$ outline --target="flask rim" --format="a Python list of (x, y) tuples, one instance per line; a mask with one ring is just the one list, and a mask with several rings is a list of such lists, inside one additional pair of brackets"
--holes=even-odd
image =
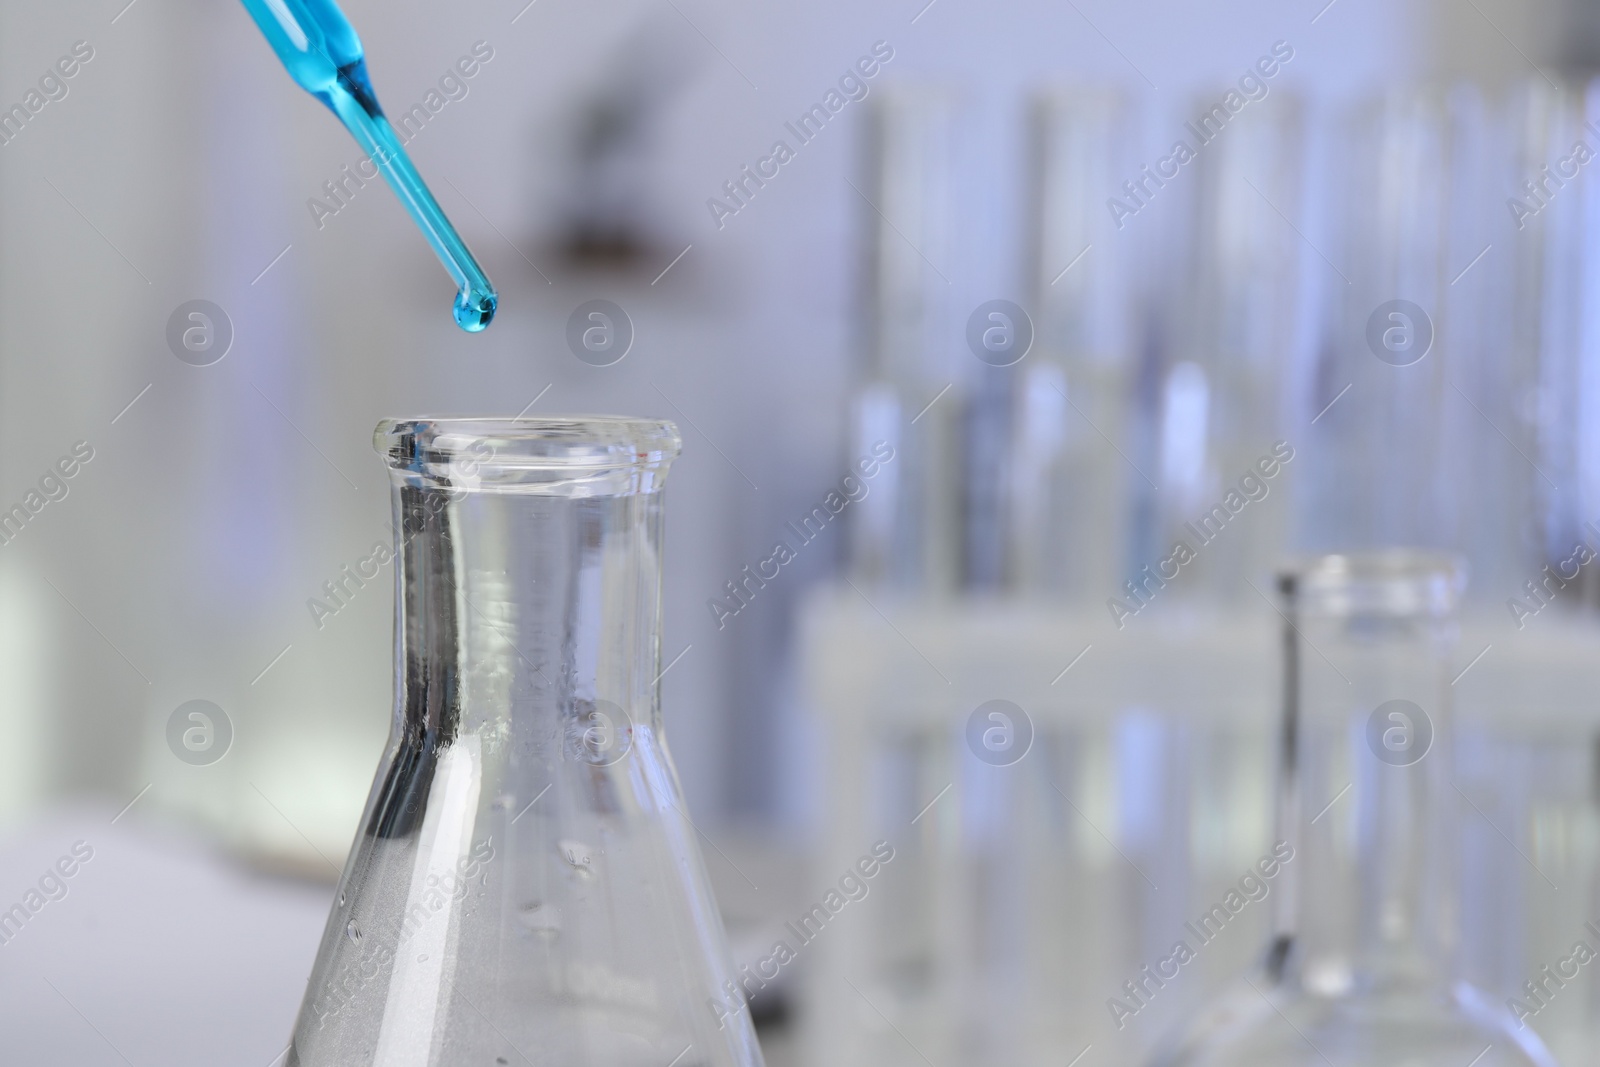
[(374, 430), (374, 447), (395, 474), (454, 489), (512, 489), (519, 485), (548, 485), (551, 481), (611, 474), (654, 471), (662, 474), (681, 451), (681, 437), (675, 424), (669, 420), (611, 415), (553, 415), (512, 417), (423, 417), (383, 419)]

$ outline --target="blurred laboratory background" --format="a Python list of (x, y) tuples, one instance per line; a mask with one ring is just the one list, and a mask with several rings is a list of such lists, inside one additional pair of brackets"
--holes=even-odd
[[(393, 713), (393, 572), (374, 555), (391, 537), (387, 475), (370, 439), (380, 417), (431, 414), (617, 413), (674, 419), (686, 442), (668, 494), (662, 694), (671, 748), (732, 941), (734, 962), (761, 971), (750, 1004), (770, 1064), (1130, 1064), (1267, 944), (1272, 908), (1252, 905), (1156, 996), (1125, 989), (1272, 848), (1281, 638), (1274, 569), (1303, 554), (1406, 545), (1461, 553), (1470, 572), (1454, 666), (1459, 973), (1501, 1011), (1600, 921), (1600, 327), (1600, 6), (1586, 0), (1217, 0), (1214, 4), (934, 0), (759, 7), (716, 0), (347, 0), (378, 93), (440, 201), (500, 287), (501, 315), (482, 335), (456, 330), (449, 287), (427, 247), (336, 120), (292, 85), (240, 5), (182, 0), (65, 0), (0, 7), (0, 602), (0, 910), (27, 899), (62, 856), (76, 872), (0, 944), (0, 1022), (10, 1063), (278, 1064)], [(1564, 1063), (1591, 1063), (1600, 1044), (1600, 968), (1582, 967), (1524, 1019)], [(774, 977), (760, 962), (881, 841), (895, 859)], [(1000, 700), (1029, 743), (1008, 763), (973, 738), (973, 713)], [(205, 753), (180, 739), (192, 701), (206, 701)], [(595, 306), (618, 340), (585, 345)], [(216, 335), (184, 346), (195, 307)]]

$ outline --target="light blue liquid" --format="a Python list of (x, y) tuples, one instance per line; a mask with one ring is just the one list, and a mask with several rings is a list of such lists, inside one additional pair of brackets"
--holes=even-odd
[(454, 305), (454, 319), (461, 328), (473, 333), (483, 330), (494, 317), (498, 300), (495, 289), (449, 221), (416, 170), (377, 101), (366, 72), (363, 49), (356, 32), (333, 0), (243, 0), (244, 4), (294, 80), (332, 110), (371, 157), (427, 239), (459, 290)]

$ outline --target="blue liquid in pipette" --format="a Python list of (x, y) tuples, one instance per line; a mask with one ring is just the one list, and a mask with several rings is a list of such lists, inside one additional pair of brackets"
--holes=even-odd
[(498, 297), (490, 282), (425, 185), (379, 105), (367, 75), (362, 46), (356, 32), (333, 0), (243, 0), (244, 4), (294, 80), (333, 111), (370, 156), (424, 234), (459, 289), (454, 305), (454, 319), (462, 329), (476, 333), (487, 326), (496, 312)]

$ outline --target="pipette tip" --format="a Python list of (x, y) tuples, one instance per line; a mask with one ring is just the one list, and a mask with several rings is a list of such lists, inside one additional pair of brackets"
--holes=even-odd
[(474, 333), (484, 330), (493, 319), (497, 309), (498, 301), (497, 295), (493, 291), (483, 292), (466, 289), (459, 293), (454, 304), (454, 318), (458, 325), (467, 332)]

